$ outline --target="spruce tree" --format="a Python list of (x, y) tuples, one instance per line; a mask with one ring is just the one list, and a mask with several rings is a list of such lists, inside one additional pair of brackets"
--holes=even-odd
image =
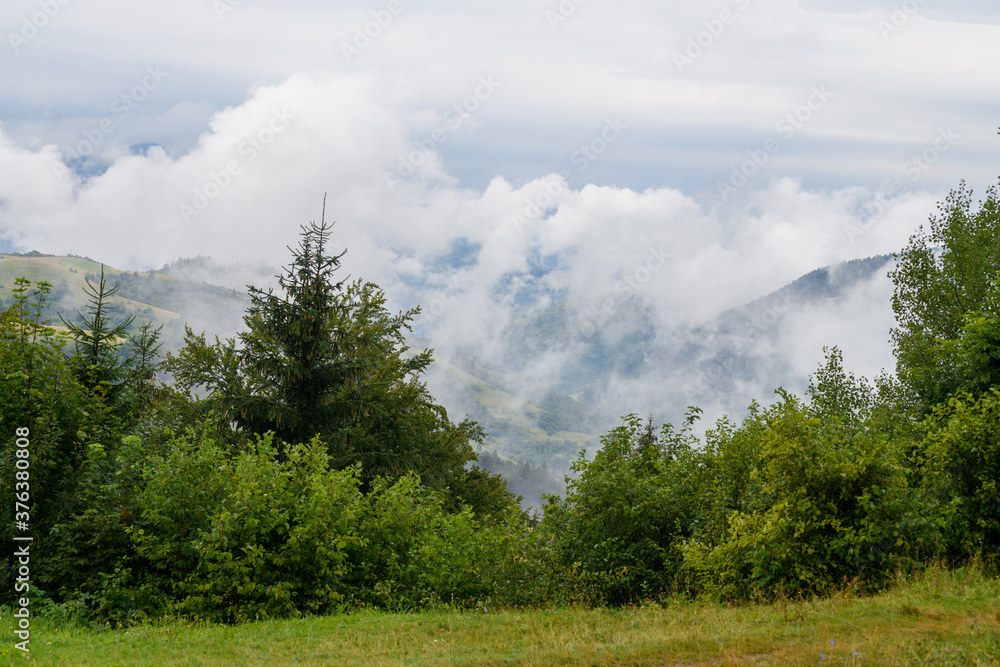
[(83, 290), (88, 297), (87, 314), (77, 312), (79, 323), (60, 317), (75, 342), (75, 350), (72, 356), (78, 376), (90, 390), (102, 385), (111, 387), (118, 384), (125, 378), (127, 367), (126, 360), (118, 353), (121, 342), (127, 335), (135, 316), (130, 316), (113, 326), (110, 300), (118, 291), (118, 286), (108, 287), (102, 263), (100, 278), (96, 285), (86, 276)]
[(340, 440), (342, 435), (323, 426), (344, 425), (357, 407), (341, 390), (366, 367), (365, 361), (350, 354), (351, 345), (344, 329), (337, 325), (345, 318), (349, 306), (343, 299), (343, 281), (335, 281), (334, 276), (346, 251), (335, 255), (328, 254), (332, 226), (325, 222), (325, 201), (321, 221), (303, 226), (298, 249), (290, 249), (294, 258), (278, 278), (283, 295), (249, 286), (251, 304), (244, 319), (249, 330), (239, 335), (242, 349), (239, 355), (245, 384), (235, 402), (234, 418), (241, 427), (253, 433), (273, 432), (287, 443), (302, 443), (323, 431), (325, 437)]
[(320, 222), (303, 226), (299, 244), (279, 278), (279, 292), (250, 287), (251, 304), (244, 319), (248, 330), (233, 339), (211, 343), (188, 328), (185, 347), (167, 359), (166, 367), (178, 389), (189, 394), (197, 389), (207, 393), (200, 406), (216, 411), (221, 427), (235, 426), (235, 444), (248, 441), (251, 434), (276, 433), (277, 439), (289, 444), (305, 443), (318, 435), (327, 446), (332, 467), (341, 468), (360, 463), (364, 489), (378, 476), (395, 479), (415, 470), (427, 486), (449, 492), (453, 509), (462, 499), (479, 511), (491, 511), (511, 500), (502, 480), (479, 469), (466, 470), (466, 465), (477, 459), (470, 443), (481, 441), (485, 433), (472, 421), (453, 423), (419, 378), (433, 360), (430, 349), (411, 354), (404, 337), (418, 308), (392, 315), (386, 307), (386, 297), (377, 285), (359, 280), (348, 283), (334, 279), (344, 253), (334, 254), (330, 251), (331, 226), (325, 222), (325, 206)]

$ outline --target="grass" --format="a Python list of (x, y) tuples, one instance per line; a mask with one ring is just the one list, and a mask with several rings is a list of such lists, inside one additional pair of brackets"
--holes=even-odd
[[(53, 257), (22, 257), (0, 254), (0, 284), (4, 287), (0, 292), (0, 298), (9, 297), (16, 278), (26, 277), (33, 282), (45, 280), (57, 286), (61, 281), (65, 281), (72, 297), (72, 305), (63, 313), (69, 316), (75, 309), (84, 310), (87, 299), (84, 289), (86, 273), (100, 273), (102, 264), (85, 259), (59, 256)], [(178, 318), (179, 314), (154, 305), (115, 295), (109, 302), (135, 310), (149, 308), (152, 313), (151, 319), (154, 323), (159, 324)], [(104, 270), (110, 287), (115, 285), (115, 276), (126, 272), (105, 265)], [(157, 279), (161, 280), (165, 277), (158, 274)], [(75, 268), (76, 274), (69, 270)]]
[[(335, 616), (228, 626), (163, 622), (118, 631), (56, 626), (45, 618), (33, 621), (30, 665), (665, 665), (1000, 665), (1000, 581), (969, 568), (955, 571), (933, 570), (875, 597), (856, 597), (848, 593), (820, 601), (729, 607), (717, 604), (680, 602), (627, 609), (591, 609), (509, 610), (491, 613), (444, 611), (397, 614), (368, 611)], [(26, 664), (10, 639), (0, 650), (0, 664)], [(9, 616), (3, 619), (8, 638), (13, 637)]]

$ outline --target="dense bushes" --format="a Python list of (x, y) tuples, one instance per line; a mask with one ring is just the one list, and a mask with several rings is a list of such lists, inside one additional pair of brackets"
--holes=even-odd
[(948, 556), (959, 558), (971, 553), (996, 554), (1000, 547), (1000, 389), (994, 388), (977, 398), (964, 393), (954, 396), (946, 403), (937, 405), (925, 424), (927, 432), (920, 449), (921, 460), (927, 471), (926, 480), (941, 506), (946, 508), (949, 514), (942, 546), (946, 547)]
[(700, 443), (690, 432), (699, 411), (693, 409), (680, 431), (667, 424), (657, 432), (634, 415), (604, 436), (594, 459), (578, 458), (564, 498), (550, 497), (539, 520), (528, 519), (510, 497), (493, 496), (485, 513), (455, 502), (468, 492), (427, 487), (413, 471), (393, 478), (363, 476), (360, 463), (341, 470), (330, 464), (330, 447), (317, 437), (306, 443), (278, 443), (272, 433), (234, 439), (211, 414), (186, 429), (175, 426), (199, 413), (175, 409), (184, 399), (167, 391), (125, 423), (110, 420), (106, 394), (99, 385), (88, 391), (61, 357), (62, 338), (35, 322), (25, 299), (5, 316), (3, 360), (28, 371), (6, 373), (5, 429), (22, 421), (34, 427), (39, 488), (59, 491), (38, 507), (36, 535), (47, 548), (36, 569), (45, 594), (88, 619), (126, 623), (164, 613), (227, 622), (328, 612), (362, 606), (406, 610), (442, 604), (484, 608), (576, 602), (618, 604), (681, 593), (735, 599), (821, 593), (850, 580), (877, 586), (932, 557), (962, 558), (994, 554), (999, 545), (1000, 391), (956, 396), (918, 423), (897, 383), (885, 379), (874, 387), (845, 373), (835, 348), (817, 372), (805, 401), (779, 390), (780, 400), (765, 409), (754, 404), (739, 426), (722, 418)]
[(883, 377), (875, 387), (844, 372), (839, 350), (833, 348), (814, 377), (806, 402), (779, 389), (780, 400), (766, 409), (751, 404), (750, 413), (738, 428), (725, 419), (707, 432), (705, 447), (666, 426), (658, 440), (634, 415), (602, 439), (603, 447), (591, 463), (581, 459), (573, 469), (580, 476), (569, 484), (567, 499), (549, 504), (541, 525), (556, 537), (564, 563), (573, 563), (599, 599), (615, 603), (680, 591), (731, 599), (822, 593), (850, 581), (875, 588), (933, 558), (996, 554), (998, 536), (1000, 457), (1000, 391), (978, 400), (955, 398), (921, 425), (911, 420), (898, 383)]
[(644, 429), (638, 416), (630, 415), (623, 424), (602, 437), (602, 448), (590, 462), (581, 456), (571, 468), (579, 477), (569, 480), (565, 502), (553, 497), (546, 507), (541, 529), (548, 531), (559, 544), (563, 564), (589, 585), (596, 599), (614, 604), (664, 594), (676, 589), (675, 579), (681, 566), (680, 540), (691, 535), (697, 514), (696, 502), (699, 479), (696, 453), (685, 429), (676, 434), (669, 425), (664, 426), (660, 435), (655, 435), (651, 423)]
[[(90, 447), (120, 437), (120, 424), (108, 417), (108, 410), (100, 386), (89, 391), (73, 372), (72, 365), (61, 351), (70, 338), (50, 328), (42, 318), (49, 291), (48, 283), (31, 284), (25, 279), (18, 279), (14, 292), (15, 302), (0, 318), (0, 479), (4, 502), (0, 504), (0, 536), (9, 545), (14, 531), (15, 456), (15, 429), (28, 429), (30, 444), (30, 470), (22, 472), (18, 493), (27, 492), (32, 501), (29, 523), (36, 553), (44, 554), (49, 530), (79, 505), (75, 492), (81, 468)], [(13, 591), (13, 568), (9, 551), (3, 555), (3, 566), (0, 570), (4, 590)]]
[[(441, 602), (463, 606), (544, 603), (552, 598), (533, 591), (554, 587), (527, 574), (543, 575), (529, 551), (533, 549), (531, 530), (515, 503), (484, 521), (466, 507), (456, 512), (447, 511), (445, 494), (426, 488), (412, 473), (394, 482), (378, 477), (368, 493), (362, 493), (359, 467), (330, 470), (326, 445), (320, 441), (285, 447), (281, 458), (270, 434), (257, 439), (252, 446), (234, 453), (215, 439), (209, 422), (203, 428), (175, 436), (161, 446), (162, 454), (145, 453), (136, 438), (130, 436), (116, 452), (141, 462), (141, 475), (119, 467), (130, 482), (104, 485), (99, 496), (106, 509), (83, 513), (61, 529), (64, 537), (51, 564), (77, 584), (76, 593), (65, 598), (85, 602), (97, 618), (123, 623), (164, 613), (227, 622), (318, 613), (363, 605), (394, 609), (413, 609)], [(103, 566), (89, 578), (72, 578), (89, 549), (101, 547)], [(126, 496), (130, 503), (115, 503), (113, 498)]]
[(765, 414), (766, 427), (759, 442), (759, 466), (753, 473), (760, 484), (754, 508), (734, 511), (720, 541), (714, 545), (691, 543), (687, 549), (688, 564), (698, 573), (700, 588), (725, 597), (746, 598), (756, 594), (770, 595), (779, 590), (789, 593), (804, 591), (822, 592), (848, 579), (882, 582), (899, 568), (911, 567), (913, 559), (933, 537), (935, 528), (918, 491), (910, 489), (901, 448), (863, 425), (853, 427), (811, 415), (814, 410), (787, 394)]
[[(1000, 291), (997, 276), (979, 276), (980, 266), (1000, 266), (985, 241), (996, 237), (995, 192), (976, 215), (967, 215), (968, 196), (958, 193), (951, 216), (936, 221), (932, 237), (950, 244), (939, 256), (916, 234), (896, 269), (898, 380), (884, 376), (872, 384), (845, 373), (839, 350), (830, 350), (802, 399), (780, 389), (774, 405), (752, 405), (739, 425), (723, 418), (699, 441), (691, 432), (700, 411), (692, 407), (682, 428), (655, 428), (632, 414), (605, 436), (594, 458), (575, 461), (564, 499), (550, 496), (539, 519), (522, 513), (500, 479), (472, 464), (484, 431), (472, 421), (453, 423), (419, 378), (432, 359), (429, 351), (409, 353), (404, 336), (414, 311), (390, 315), (381, 289), (362, 281), (346, 287), (330, 282), (338, 258), (324, 255), (328, 226), (307, 227), (294, 266), (281, 282), (285, 296), (254, 290), (241, 341), (220, 342), (189, 332), (185, 347), (168, 362), (176, 387), (153, 386), (158, 333), (147, 326), (134, 333), (107, 317), (105, 283), (91, 287), (90, 319), (60, 335), (42, 321), (49, 285), (19, 280), (0, 324), (0, 484), (8, 498), (15, 490), (14, 429), (30, 429), (33, 598), (95, 621), (125, 623), (163, 614), (230, 622), (366, 607), (407, 610), (444, 604), (480, 608), (568, 603), (620, 604), (680, 594), (739, 600), (825, 593), (850, 581), (874, 589), (931, 560), (995, 559), (1000, 548)], [(975, 303), (964, 307), (952, 288), (967, 278)], [(3, 532), (9, 540), (15, 519), (7, 502)], [(1, 574), (12, 589), (9, 551)]]
[(129, 529), (138, 559), (146, 564), (134, 584), (143, 598), (163, 600), (166, 610), (184, 615), (229, 621), (330, 611), (342, 597), (337, 588), (346, 566), (347, 545), (361, 542), (357, 529), (357, 471), (329, 471), (325, 447), (317, 441), (287, 448), (287, 458), (279, 462), (271, 436), (261, 437), (251, 446), (232, 457), (210, 437), (189, 433), (173, 441), (168, 455), (151, 458), (145, 472), (137, 520)]

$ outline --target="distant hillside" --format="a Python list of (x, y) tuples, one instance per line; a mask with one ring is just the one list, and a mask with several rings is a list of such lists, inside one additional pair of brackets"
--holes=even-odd
[[(786, 383), (794, 373), (786, 352), (779, 344), (780, 334), (788, 316), (812, 308), (830, 312), (856, 287), (868, 282), (885, 269), (892, 256), (882, 255), (817, 269), (774, 292), (727, 311), (706, 322), (658, 329), (650, 305), (637, 298), (622, 300), (615, 313), (598, 331), (579, 329), (564, 302), (556, 300), (539, 309), (527, 311), (510, 323), (504, 333), (505, 351), (499, 363), (485, 364), (478, 361), (474, 344), (439, 362), (445, 373), (435, 381), (447, 404), (479, 420), (491, 435), (488, 445), (504, 456), (565, 471), (581, 447), (596, 450), (599, 435), (615, 425), (624, 413), (648, 409), (658, 421), (680, 422), (688, 405), (711, 406), (734, 415), (744, 410), (751, 397), (765, 401), (773, 389)], [(537, 368), (548, 369), (544, 387), (537, 386)], [(822, 350), (816, 348), (817, 364)]]
[[(847, 261), (834, 266), (816, 269), (768, 295), (758, 298), (743, 306), (726, 311), (713, 320), (691, 330), (682, 348), (666, 351), (678, 369), (710, 369), (699, 374), (697, 386), (690, 387), (694, 396), (725, 395), (741, 383), (754, 381), (773, 388), (781, 385), (781, 377), (788, 377), (787, 360), (780, 349), (775, 349), (782, 326), (789, 314), (801, 311), (807, 307), (831, 307), (857, 286), (871, 280), (889, 264), (891, 254)], [(817, 363), (821, 360), (817, 349)]]
[[(541, 486), (546, 493), (561, 486), (561, 476), (582, 449), (596, 451), (600, 435), (615, 425), (623, 414), (653, 404), (654, 419), (677, 422), (686, 406), (718, 402), (729, 413), (746, 408), (736, 400), (751, 388), (773, 389), (789, 376), (788, 358), (776, 345), (785, 317), (806, 307), (831, 309), (853, 289), (883, 271), (892, 257), (883, 255), (814, 270), (776, 291), (702, 323), (665, 330), (657, 327), (649, 305), (637, 298), (626, 299), (599, 330), (579, 330), (565, 303), (557, 299), (542, 308), (524, 311), (503, 333), (505, 348), (500, 360), (488, 365), (479, 359), (475, 345), (437, 355), (427, 382), (455, 420), (467, 415), (481, 424), (490, 435), (485, 444), (491, 466), (510, 474), (520, 460), (519, 477), (550, 480)], [(159, 270), (136, 273), (105, 267), (107, 281), (120, 287), (113, 302), (120, 316), (164, 325), (164, 351), (181, 346), (185, 322), (197, 332), (229, 337), (242, 328), (242, 319), (249, 300), (239, 283), (266, 285), (267, 267), (247, 265), (223, 267), (204, 257), (177, 260)], [(46, 315), (58, 325), (58, 313), (69, 319), (85, 307), (84, 279), (98, 277), (101, 263), (82, 257), (58, 257), (31, 253), (0, 255), (0, 307), (9, 304), (15, 276), (53, 283), (52, 299)], [(413, 348), (434, 347), (434, 341), (411, 341)], [(539, 367), (555, 370), (540, 378), (534, 374)], [(522, 487), (526, 499), (532, 492)]]
[[(250, 302), (244, 292), (151, 271), (140, 274), (104, 266), (104, 275), (109, 286), (118, 285), (120, 291), (111, 299), (112, 311), (122, 318), (134, 315), (137, 324), (148, 321), (158, 326), (163, 325), (164, 350), (177, 348), (182, 344), (185, 322), (196, 331), (230, 335), (241, 326), (243, 313)], [(48, 256), (35, 253), (24, 255), (0, 254), (0, 307), (6, 308), (12, 301), (11, 289), (16, 277), (26, 277), (32, 281), (46, 281), (53, 285), (50, 299), (44, 315), (58, 326), (60, 313), (67, 321), (79, 321), (77, 312), (85, 310), (87, 299), (84, 289), (88, 277), (94, 284), (100, 279), (101, 263), (87, 258)]]
[(537, 404), (520, 399), (511, 387), (505, 387), (506, 376), (485, 371), (466, 360), (455, 358), (446, 359), (435, 356), (436, 387), (449, 402), (451, 411), (464, 414), (480, 423), (490, 436), (485, 445), (503, 457), (536, 465), (546, 464), (560, 474), (566, 471), (581, 449), (596, 450), (599, 435), (614, 421), (568, 396), (549, 391)]

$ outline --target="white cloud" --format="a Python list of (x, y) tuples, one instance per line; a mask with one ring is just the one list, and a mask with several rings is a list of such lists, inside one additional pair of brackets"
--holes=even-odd
[[(338, 245), (348, 248), (344, 271), (382, 284), (395, 304), (424, 304), (423, 331), (443, 350), (473, 340), (486, 358), (501, 354), (501, 332), (530, 301), (563, 296), (580, 326), (595, 319), (621, 325), (620, 303), (640, 299), (659, 330), (704, 321), (825, 264), (897, 250), (948, 189), (965, 177), (979, 190), (996, 181), (994, 83), (1000, 60), (993, 3), (954, 3), (948, 17), (929, 3), (888, 34), (878, 26), (893, 11), (885, 3), (770, 0), (701, 3), (587, 2), (553, 29), (545, 15), (560, 3), (522, 0), (498, 5), (400, 0), (402, 7), (349, 62), (342, 49), (384, 4), (244, 2), (220, 18), (204, 0), (145, 6), (118, 0), (70, 3), (4, 63), (0, 104), (0, 243), (15, 249), (89, 255), (123, 268), (153, 268), (180, 256), (210, 255), (221, 261), (283, 263), (302, 223), (318, 218), (324, 192)], [(839, 328), (816, 317), (795, 320), (789, 351), (798, 373)], [(859, 333), (884, 328), (884, 312), (873, 307), (886, 294), (875, 289), (854, 295), (835, 317), (856, 320)], [(112, 116), (111, 104), (134, 89), (150, 66), (170, 73), (124, 120)], [(724, 201), (717, 188), (771, 138), (778, 148)], [(108, 116), (116, 121), (84, 167), (66, 168), (68, 153)], [(931, 148), (943, 127), (960, 136), (913, 180), (906, 166)], [(0, 34), (18, 34), (39, 5), (16, 0), (0, 23)], [(545, 377), (578, 350), (570, 345), (540, 360), (532, 373)], [(458, 242), (477, 250), (459, 267), (441, 263)], [(681, 72), (674, 61), (692, 40), (702, 40), (701, 53)], [(830, 99), (814, 109), (808, 102), (816, 86), (831, 91)], [(608, 385), (622, 396), (637, 395), (635, 380)], [(791, 137), (779, 124), (806, 109)], [(899, 181), (893, 195), (879, 198), (879, 184)], [(861, 366), (875, 365), (882, 352), (864, 353)], [(736, 17), (715, 35), (724, 9)]]
[[(351, 250), (345, 262), (351, 272), (396, 287), (411, 300), (423, 296), (406, 288), (417, 279), (444, 286), (449, 276), (427, 275), (433, 259), (460, 237), (480, 246), (475, 264), (462, 270), (452, 296), (469, 309), (468, 298), (488, 302), (504, 275), (528, 272), (533, 254), (557, 265), (545, 282), (581, 307), (628, 291), (648, 299), (663, 317), (697, 320), (776, 288), (817, 266), (897, 249), (930, 209), (935, 196), (906, 190), (857, 234), (846, 234), (844, 228), (858, 224), (858, 208), (873, 196), (870, 189), (810, 190), (794, 179), (765, 179), (748, 187), (743, 204), (705, 206), (676, 188), (663, 187), (644, 190), (583, 184), (571, 169), (517, 185), (498, 177), (482, 192), (459, 187), (437, 159), (437, 146), (428, 152), (409, 134), (395, 89), (367, 76), (318, 79), (300, 74), (277, 86), (258, 87), (245, 103), (219, 111), (191, 151), (173, 158), (155, 147), (144, 154), (117, 157), (104, 173), (83, 179), (64, 167), (53, 146), (29, 151), (7, 141), (2, 143), (0, 194), (7, 233), (19, 247), (90, 255), (129, 269), (158, 266), (177, 257), (205, 253), (223, 261), (283, 262), (300, 224), (318, 217), (321, 195), (328, 191), (327, 215), (338, 222), (337, 241)], [(428, 156), (393, 192), (384, 175), (415, 150)], [(650, 254), (671, 255), (667, 262), (650, 260)], [(523, 215), (534, 205), (537, 216)]]

